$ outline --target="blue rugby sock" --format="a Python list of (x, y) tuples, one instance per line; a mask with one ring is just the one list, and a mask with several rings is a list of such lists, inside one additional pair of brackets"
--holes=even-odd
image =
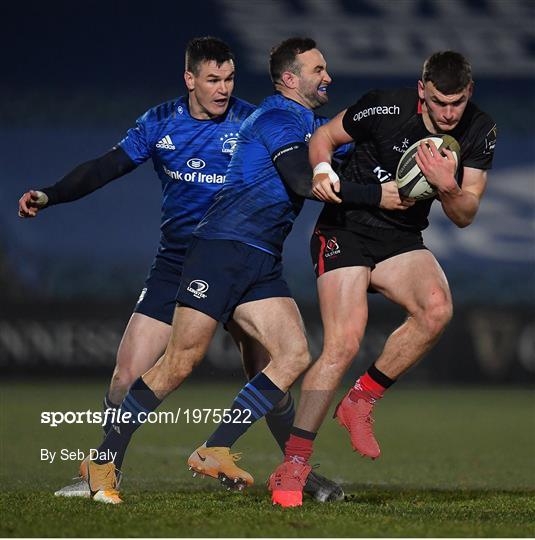
[(278, 405), (270, 412), (266, 416), (266, 422), (271, 432), (284, 454), (285, 450), (285, 445), (290, 436), (295, 416), (295, 407), (293, 398), (290, 392), (286, 393), (287, 399), (284, 404), (280, 406)]
[[(127, 447), (134, 432), (139, 428), (141, 424), (138, 420), (139, 413), (143, 413), (147, 414), (153, 411), (162, 403), (140, 377), (134, 383), (120, 406), (121, 416), (113, 423), (104, 440), (98, 449), (98, 455), (102, 456), (104, 452), (106, 456), (111, 456), (113, 452), (115, 456), (113, 460), (117, 469), (121, 468), (124, 457)], [(93, 460), (99, 464), (107, 463), (111, 460), (107, 458), (98, 458)], [(126, 413), (131, 413), (131, 417), (126, 422), (123, 415)]]
[(254, 422), (264, 416), (276, 406), (286, 394), (281, 390), (261, 371), (245, 385), (240, 391), (236, 397), (231, 407), (231, 415), (232, 421), (228, 423), (221, 423), (213, 434), (211, 435), (206, 444), (207, 447), (231, 447), (238, 438), (245, 433)]
[(106, 393), (103, 400), (103, 407), (102, 409), (104, 416), (105, 423), (103, 424), (104, 438), (108, 433), (112, 426), (112, 414), (108, 414), (106, 417), (106, 412), (108, 409), (117, 410), (119, 407), (119, 405), (112, 402), (109, 397), (108, 393)]

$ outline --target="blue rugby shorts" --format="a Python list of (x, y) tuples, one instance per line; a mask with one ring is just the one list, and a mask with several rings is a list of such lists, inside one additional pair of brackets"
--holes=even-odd
[(171, 325), (176, 304), (176, 297), (179, 286), (182, 273), (182, 262), (167, 258), (158, 253), (155, 258), (133, 312), (140, 313), (165, 323)]
[(239, 241), (227, 240), (194, 238), (189, 247), (184, 264), (181, 281), (176, 299), (177, 303), (200, 311), (225, 324), (231, 319), (236, 307), (247, 302), (276, 297), (291, 297), (290, 291), (282, 275), (282, 261), (274, 255)]

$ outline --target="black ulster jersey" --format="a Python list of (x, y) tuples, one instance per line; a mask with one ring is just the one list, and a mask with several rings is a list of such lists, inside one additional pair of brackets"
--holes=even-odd
[[(394, 90), (372, 90), (359, 99), (355, 104), (348, 108), (343, 118), (343, 127), (355, 142), (355, 149), (341, 169), (343, 180), (364, 184), (379, 183), (394, 179), (398, 163), (405, 150), (420, 139), (433, 136), (424, 125), (417, 90), (406, 88)], [(324, 227), (333, 226), (351, 229), (353, 224), (364, 224), (377, 227), (421, 230), (427, 227), (429, 212), (434, 198), (418, 202), (406, 211), (395, 211), (345, 205), (326, 205), (319, 219), (319, 224)], [(491, 118), (470, 101), (458, 125), (449, 133), (460, 143), (461, 157), (457, 172), (457, 181), (461, 186), (463, 166), (485, 170), (491, 168), (496, 137), (496, 126)]]

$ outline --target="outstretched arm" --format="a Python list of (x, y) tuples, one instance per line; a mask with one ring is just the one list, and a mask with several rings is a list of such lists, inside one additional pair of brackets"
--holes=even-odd
[[(287, 187), (295, 194), (305, 198), (318, 201), (323, 201), (313, 189), (311, 181), (312, 169), (309, 163), (307, 146), (303, 143), (294, 143), (278, 150), (272, 157), (273, 162), (281, 178)], [(337, 200), (329, 200), (324, 202), (344, 202), (349, 204), (378, 206), (381, 199), (381, 187), (374, 184), (365, 186), (343, 181), (336, 181), (341, 188), (337, 191), (341, 198), (336, 197)]]
[(19, 201), (19, 216), (25, 218), (35, 217), (39, 210), (57, 204), (74, 201), (85, 196), (102, 187), (111, 181), (122, 176), (135, 169), (136, 165), (121, 147), (116, 147), (104, 155), (79, 165), (52, 186), (35, 190), (30, 190), (23, 194)]
[(343, 202), (347, 203), (378, 207), (391, 210), (405, 210), (414, 204), (414, 201), (401, 200), (396, 184), (392, 181), (381, 184), (360, 185), (350, 182), (342, 182), (332, 168), (331, 162), (333, 154), (337, 148), (352, 141), (352, 138), (343, 127), (343, 120), (346, 110), (344, 110), (327, 123), (316, 130), (310, 141), (309, 148), (309, 160), (313, 170), (313, 187), (312, 192), (316, 198), (324, 202), (337, 203)]

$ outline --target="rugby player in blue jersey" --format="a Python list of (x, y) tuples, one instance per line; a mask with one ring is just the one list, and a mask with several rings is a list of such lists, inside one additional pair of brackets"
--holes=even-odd
[[(162, 185), (163, 197), (160, 245), (137, 304), (127, 326), (118, 350), (116, 365), (104, 403), (104, 409), (117, 408), (134, 381), (151, 367), (163, 353), (171, 335), (171, 324), (175, 307), (175, 300), (185, 255), (193, 230), (212, 202), (214, 194), (222, 187), (241, 123), (255, 109), (251, 104), (231, 96), (234, 85), (234, 57), (227, 44), (214, 37), (195, 38), (187, 45), (184, 77), (188, 95), (152, 108), (139, 118), (135, 126), (112, 150), (100, 157), (78, 166), (53, 186), (26, 192), (19, 201), (19, 216), (33, 218), (41, 209), (76, 200), (133, 170), (150, 158)], [(254, 376), (269, 360), (263, 347), (245, 334), (236, 324), (229, 323), (228, 328), (243, 354), (244, 366), (249, 377)], [(287, 394), (265, 419), (282, 450), (292, 425), (295, 409), (291, 395)], [(305, 491), (319, 499), (343, 497), (340, 487), (319, 475), (310, 478)], [(90, 497), (84, 463), (81, 480), (58, 491), (57, 495)], [(106, 434), (110, 428), (110, 424), (103, 427)], [(121, 462), (116, 460), (116, 468), (120, 470)]]
[[(115, 504), (121, 502), (116, 481), (116, 461), (122, 459), (132, 436), (146, 415), (155, 410), (164, 398), (177, 388), (203, 358), (219, 322), (226, 323), (232, 320), (264, 347), (270, 358), (269, 364), (240, 391), (220, 425), (207, 441), (192, 454), (188, 461), (191, 468), (198, 472), (240, 487), (254, 483), (252, 476), (235, 465), (239, 455), (230, 453), (231, 446), (254, 422), (266, 414), (283, 399), (291, 384), (309, 366), (310, 358), (302, 322), (298, 309), (283, 278), (281, 259), (283, 243), (307, 196), (313, 199), (307, 142), (314, 130), (325, 121), (312, 112), (327, 101), (327, 86), (331, 83), (324, 58), (311, 39), (293, 37), (272, 50), (270, 61), (271, 75), (278, 93), (266, 99), (241, 126), (235, 151), (227, 172), (226, 182), (197, 228), (185, 259), (168, 347), (156, 365), (135, 381), (120, 407), (132, 417), (115, 422), (98, 451), (99, 456), (116, 455), (115, 463), (108, 458), (89, 460), (87, 470), (92, 495), (95, 500)], [(382, 205), (390, 187), (349, 185), (341, 182), (340, 196), (347, 204)], [(402, 206), (398, 196), (395, 205)]]

